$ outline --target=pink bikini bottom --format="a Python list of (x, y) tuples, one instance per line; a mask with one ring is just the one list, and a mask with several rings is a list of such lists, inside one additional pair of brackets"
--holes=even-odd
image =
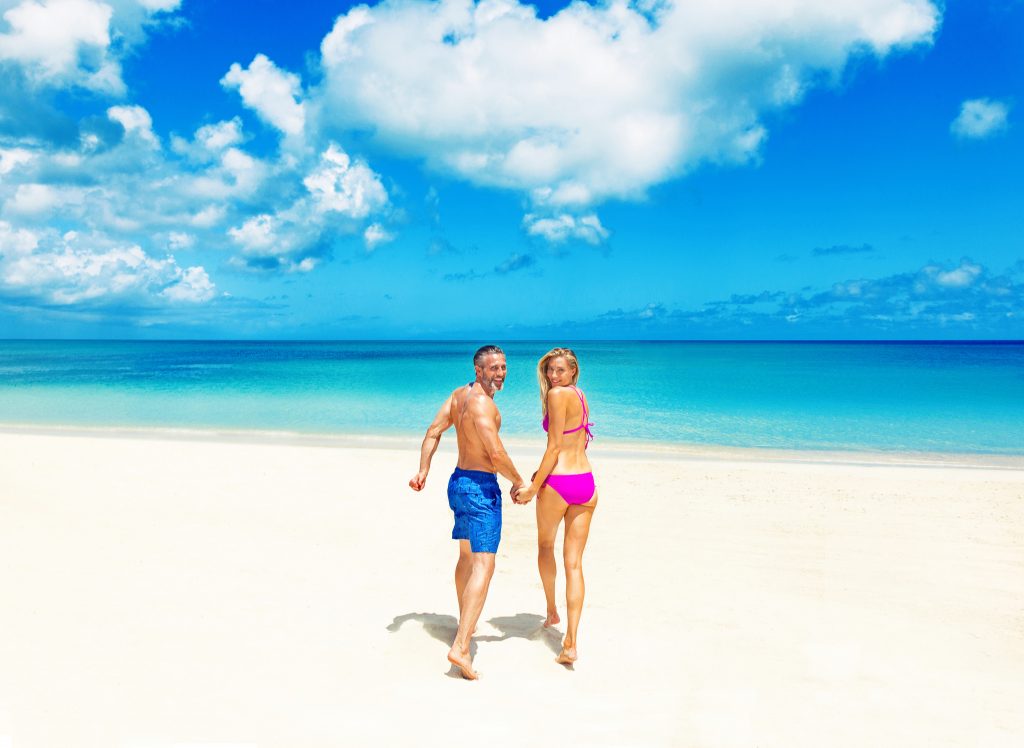
[(544, 484), (555, 490), (567, 504), (574, 505), (586, 503), (592, 499), (596, 490), (594, 478), (592, 472), (577, 474), (571, 474), (549, 475)]

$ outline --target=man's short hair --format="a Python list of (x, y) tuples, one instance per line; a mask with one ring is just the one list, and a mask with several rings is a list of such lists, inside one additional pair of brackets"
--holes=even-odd
[(473, 358), (474, 366), (479, 366), (485, 357), (491, 354), (498, 354), (505, 355), (502, 349), (496, 345), (483, 345), (475, 353)]

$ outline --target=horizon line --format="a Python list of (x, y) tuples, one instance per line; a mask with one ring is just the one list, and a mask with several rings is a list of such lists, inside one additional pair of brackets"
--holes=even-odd
[[(699, 338), (590, 338), (586, 339), (575, 339), (576, 343), (692, 343), (762, 344), (767, 343), (810, 344), (823, 343), (862, 344), (1024, 344), (1024, 339), (1000, 338), (876, 338), (806, 338), (796, 339), (774, 338), (759, 339), (741, 338), (734, 339), (728, 338), (703, 339)], [(0, 343), (25, 342), (69, 342), (176, 343), (464, 343), (477, 344), (482, 338), (250, 338), (95, 338), (25, 337), (21, 338), (0, 338)], [(505, 338), (506, 343), (552, 342), (555, 338)]]

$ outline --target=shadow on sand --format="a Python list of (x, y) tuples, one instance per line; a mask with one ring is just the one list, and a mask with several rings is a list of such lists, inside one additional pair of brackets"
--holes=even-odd
[(544, 618), (540, 615), (525, 613), (519, 613), (514, 616), (494, 617), (487, 622), (503, 634), (500, 638), (493, 637), (498, 640), (503, 640), (511, 638), (521, 638), (531, 641), (540, 641), (544, 644), (556, 655), (561, 652), (561, 644), (564, 634), (556, 627), (544, 628), (543, 624)]
[[(555, 627), (543, 628), (543, 616), (527, 613), (520, 613), (513, 616), (504, 616), (491, 618), (486, 622), (499, 632), (501, 636), (489, 635), (477, 635), (472, 637), (470, 644), (470, 656), (476, 658), (477, 642), (498, 642), (513, 638), (519, 638), (531, 641), (540, 641), (554, 654), (560, 654), (563, 633)], [(397, 616), (386, 628), (391, 633), (398, 632), (407, 621), (421, 622), (424, 631), (433, 638), (441, 642), (447, 647), (452, 647), (458, 628), (458, 620), (452, 615), (429, 613), (409, 613)], [(457, 667), (452, 666), (446, 675), (455, 678), (462, 678), (461, 673)]]
[[(394, 618), (391, 624), (386, 627), (389, 632), (394, 633), (398, 632), (407, 621), (416, 621), (421, 623), (423, 630), (433, 638), (443, 643), (446, 647), (450, 648), (455, 638), (458, 627), (458, 620), (450, 615), (430, 613), (408, 613)], [(462, 679), (461, 670), (452, 664), (446, 675), (453, 678)], [(475, 658), (477, 647), (476, 641), (471, 639), (470, 646), (470, 656)]]

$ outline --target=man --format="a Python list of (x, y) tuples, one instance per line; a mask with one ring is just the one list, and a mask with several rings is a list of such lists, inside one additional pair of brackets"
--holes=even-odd
[(474, 356), (476, 380), (453, 391), (428, 428), (422, 444), (419, 471), (408, 483), (415, 492), (422, 490), (442, 433), (454, 424), (458, 443), (458, 463), (448, 485), (449, 504), (456, 516), (452, 538), (459, 540), (460, 553), (455, 572), (455, 583), (460, 612), (458, 631), (447, 659), (459, 668), (466, 679), (478, 679), (470, 655), (470, 641), (482, 609), (493, 573), (502, 524), (501, 493), (496, 477), (496, 472), (513, 482), (513, 496), (526, 486), (499, 439), (500, 414), (493, 398), (503, 386), (507, 368), (505, 355), (498, 346), (486, 345), (477, 350)]

